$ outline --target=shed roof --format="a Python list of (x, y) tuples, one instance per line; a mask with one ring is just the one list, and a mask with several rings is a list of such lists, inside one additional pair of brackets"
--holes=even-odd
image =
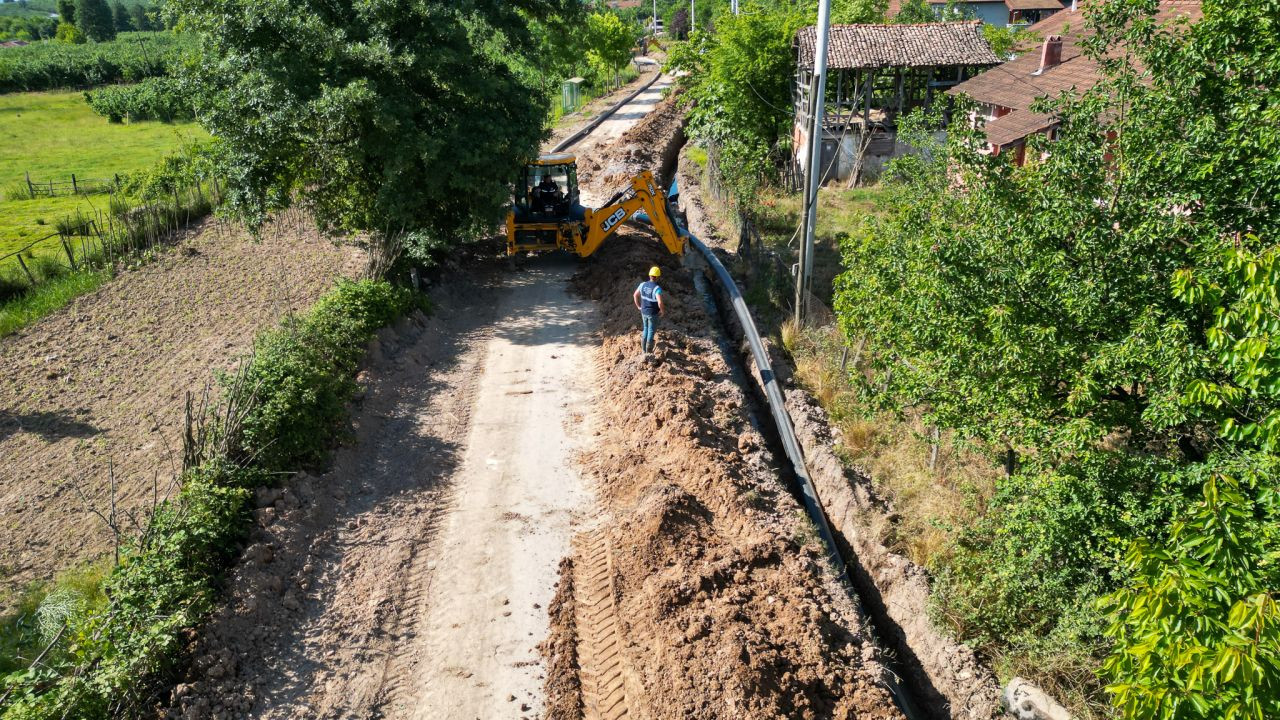
[[(925, 67), (970, 65), (994, 65), (1000, 62), (981, 32), (980, 21), (889, 25), (868, 24), (832, 25), (829, 42), (828, 65), (830, 69), (861, 69), (891, 67)], [(814, 67), (816, 27), (809, 26), (798, 30), (796, 41), (799, 51), (799, 66), (808, 70)]]

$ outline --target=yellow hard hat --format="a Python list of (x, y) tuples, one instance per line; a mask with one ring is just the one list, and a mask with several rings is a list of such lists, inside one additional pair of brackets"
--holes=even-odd
[(652, 266), (649, 272), (649, 277), (661, 277), (661, 272), (660, 267), (656, 266)]

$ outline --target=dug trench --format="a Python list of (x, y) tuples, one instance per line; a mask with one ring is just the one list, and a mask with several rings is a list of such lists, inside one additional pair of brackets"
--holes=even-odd
[[(1001, 688), (994, 674), (971, 649), (934, 625), (929, 614), (930, 581), (927, 571), (882, 543), (883, 527), (892, 521), (894, 508), (878, 494), (870, 477), (842, 461), (836, 453), (837, 434), (819, 403), (793, 381), (794, 370), (787, 354), (768, 337), (762, 338), (774, 372), (784, 389), (786, 411), (804, 455), (806, 470), (822, 502), (827, 519), (857, 598), (886, 654), (888, 668), (900, 679), (899, 687), (918, 720), (985, 720), (1002, 715)], [(690, 230), (708, 243), (727, 266), (737, 266), (718, 225), (702, 189), (702, 172), (682, 151), (676, 174), (682, 192), (681, 207)], [(732, 347), (732, 361), (747, 368), (749, 396), (758, 404), (766, 404), (762, 383), (727, 293), (720, 285), (708, 282), (716, 315)], [(1050, 699), (1036, 701), (1044, 708), (1057, 707)], [(1049, 710), (1042, 710), (1037, 717), (1057, 717)]]
[[(542, 647), (548, 668), (546, 688), (548, 718), (899, 718), (881, 655), (853, 598), (830, 570), (818, 538), (785, 483), (786, 473), (775, 461), (740, 369), (719, 342), (719, 320), (698, 297), (694, 272), (639, 231), (627, 229), (608, 243), (573, 277), (574, 289), (596, 303), (602, 326), (596, 358), (597, 390), (605, 400), (597, 407), (594, 441), (579, 459), (601, 506), (598, 520), (576, 536), (573, 555), (562, 564), (560, 585), (551, 609), (552, 633)], [(583, 175), (597, 195), (606, 195), (611, 184), (640, 170), (656, 168), (666, 184), (683, 141), (680, 107), (668, 100), (606, 151), (585, 164)], [(641, 355), (632, 289), (652, 265), (660, 267), (669, 309), (659, 331), (659, 349), (652, 359)]]
[[(562, 259), (538, 257), (513, 274), (492, 261), (456, 268), (432, 290), (435, 315), (406, 320), (373, 343), (354, 408), (352, 438), (323, 473), (297, 475), (281, 489), (261, 491), (250, 545), (229, 578), (228, 600), (189, 648), (193, 661), (182, 683), (163, 693), (158, 714), (195, 718), (532, 718), (899, 718), (879, 651), (853, 599), (829, 571), (812, 528), (787, 490), (763, 438), (750, 424), (750, 400), (715, 342), (716, 322), (695, 295), (690, 272), (643, 233), (626, 229), (575, 271)], [(603, 178), (661, 166), (678, 141), (680, 114), (666, 104), (600, 155), (597, 193), (607, 193)], [(671, 301), (655, 362), (640, 358), (631, 289), (653, 264), (661, 265)]]
[[(596, 439), (580, 460), (602, 507), (599, 523), (579, 534), (551, 612), (555, 625), (543, 651), (548, 661), (547, 699), (550, 718), (902, 718), (890, 695), (879, 652), (852, 599), (826, 565), (817, 536), (784, 485), (771, 454), (749, 420), (750, 403), (716, 345), (716, 320), (706, 313), (693, 286), (692, 274), (641, 234), (624, 234), (574, 277), (574, 288), (597, 303), (602, 322), (597, 374), (601, 396)], [(651, 361), (639, 353), (636, 312), (631, 301), (633, 281), (658, 264), (670, 307), (659, 331), (659, 349)]]

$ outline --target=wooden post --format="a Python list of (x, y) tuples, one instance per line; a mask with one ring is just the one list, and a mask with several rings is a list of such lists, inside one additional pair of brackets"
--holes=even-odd
[(73, 252), (72, 251), (65, 235), (60, 234), (59, 237), (61, 244), (68, 258), (70, 266), (73, 271), (77, 270)]
[(27, 171), (25, 175), (28, 188), (29, 197), (34, 198), (34, 189), (30, 177), (29, 171)]
[(928, 468), (930, 472), (935, 471), (938, 459), (940, 446), (940, 427), (934, 426), (932, 434), (932, 439), (929, 463)]
[(78, 185), (76, 177), (74, 173), (71, 174), (71, 179), (73, 187), (73, 194), (79, 194)]
[(847, 345), (843, 347), (842, 357), (840, 367), (842, 373), (846, 372), (847, 365), (849, 354), (849, 349)]
[(867, 341), (865, 335), (859, 339), (859, 340), (853, 359), (853, 365), (855, 369), (858, 367), (861, 355), (862, 354)]
[(20, 253), (16, 255), (16, 257), (22, 269), (28, 278), (31, 286), (33, 287), (37, 284), (33, 275), (24, 261)]

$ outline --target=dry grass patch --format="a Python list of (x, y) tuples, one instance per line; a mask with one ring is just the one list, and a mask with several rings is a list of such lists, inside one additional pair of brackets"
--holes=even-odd
[(857, 372), (853, 350), (845, 357), (843, 338), (836, 327), (799, 328), (789, 322), (781, 328), (782, 341), (793, 357), (797, 380), (829, 414), (838, 440), (837, 453), (850, 465), (868, 474), (880, 494), (891, 503), (895, 514), (882, 527), (881, 542), (929, 570), (950, 557), (960, 531), (985, 512), (1001, 469), (985, 457), (956, 443), (950, 433), (941, 433), (935, 458), (932, 428), (926, 427), (916, 412), (903, 415), (868, 410), (858, 399), (850, 373)]

